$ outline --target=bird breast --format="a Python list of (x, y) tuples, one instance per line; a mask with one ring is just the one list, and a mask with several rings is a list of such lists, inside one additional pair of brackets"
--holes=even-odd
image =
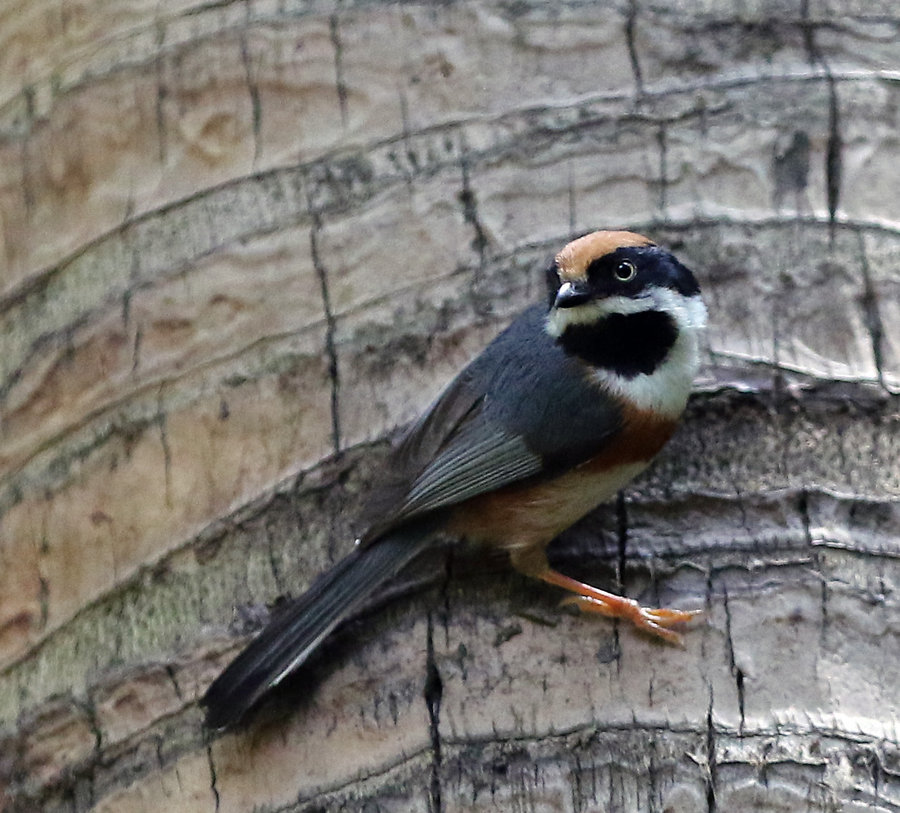
[(450, 532), (509, 551), (545, 545), (560, 533), (602, 503), (609, 500), (625, 485), (646, 468), (650, 461), (670, 437), (676, 425), (674, 420), (658, 418), (650, 412), (633, 409), (625, 411), (624, 425), (600, 452), (575, 468), (549, 479), (507, 487), (476, 497), (461, 504), (454, 512), (450, 526)]

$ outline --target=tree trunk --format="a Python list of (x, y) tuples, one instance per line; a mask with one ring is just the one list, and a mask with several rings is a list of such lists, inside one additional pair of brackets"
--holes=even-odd
[[(506, 2), (58, 3), (36, 0), (0, 12), (0, 798), (4, 811), (496, 810), (647, 811), (900, 811), (900, 221), (897, 217), (900, 17), (894, 2)], [(699, 276), (711, 316), (706, 363), (682, 428), (646, 476), (552, 547), (561, 569), (646, 599), (706, 610), (680, 649), (557, 607), (559, 595), (465, 549), (442, 548), (342, 630), (309, 667), (235, 734), (206, 735), (197, 699), (282, 596), (295, 595), (352, 546), (355, 513), (382, 466), (389, 440), (522, 306), (542, 296), (541, 267), (570, 236), (598, 227), (631, 227), (672, 248)]]

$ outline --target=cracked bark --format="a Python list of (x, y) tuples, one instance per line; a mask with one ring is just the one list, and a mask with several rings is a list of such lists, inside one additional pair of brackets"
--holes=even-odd
[[(445, 3), (322, 3), (296, 8), (212, 3), (162, 13), (86, 4), (77, 25), (29, 39), (34, 18), (10, 13), (1, 27), (0, 91), (0, 808), (12, 811), (486, 810), (657, 811), (731, 810), (900, 811), (897, 656), (900, 627), (900, 309), (900, 226), (895, 220), (898, 15), (890, 5), (867, 17), (841, 2), (822, 17), (815, 3), (769, 3), (760, 13), (726, 4), (557, 4), (460, 1)], [(603, 225), (645, 229), (698, 271), (712, 316), (706, 363), (682, 429), (645, 477), (552, 546), (551, 559), (562, 572), (648, 600), (706, 609), (680, 650), (556, 607), (559, 597), (467, 549), (435, 552), (342, 629), (313, 663), (238, 732), (211, 738), (201, 728), (197, 698), (283, 595), (296, 593), (353, 544), (356, 511), (379, 476), (389, 440), (519, 308), (541, 296), (545, 258), (572, 234)]]
[(321, 222), (319, 217), (315, 212), (312, 216), (313, 223), (309, 233), (310, 253), (312, 264), (317, 274), (323, 306), (326, 326), (325, 339), (325, 346), (328, 362), (328, 370), (330, 381), (331, 425), (331, 435), (334, 452), (338, 453), (341, 449), (340, 396), (339, 362), (335, 344), (336, 323), (329, 292), (328, 273), (320, 258), (317, 236)]

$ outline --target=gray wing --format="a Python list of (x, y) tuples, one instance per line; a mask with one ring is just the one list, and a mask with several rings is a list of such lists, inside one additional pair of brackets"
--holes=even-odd
[(473, 420), (457, 431), (449, 444), (444, 447), (413, 482), (395, 517), (398, 521), (429, 511), (460, 502), (473, 496), (491, 491), (538, 473), (544, 468), (541, 456), (532, 451), (521, 436), (510, 434), (491, 422), (482, 420)]
[(457, 379), (406, 432), (392, 456), (379, 489), (373, 494), (365, 511), (372, 523), (362, 539), (369, 543), (400, 523), (426, 513), (455, 504), (476, 495), (490, 491), (539, 473), (543, 467), (541, 455), (530, 449), (523, 437), (505, 430), (502, 425), (486, 416), (485, 395), (477, 396), (464, 379)]
[(373, 522), (362, 540), (368, 543), (407, 520), (529, 478), (565, 470), (588, 460), (622, 423), (620, 407), (588, 381), (582, 370), (543, 330), (544, 308), (539, 306), (526, 311), (461, 373), (404, 435), (366, 512)]

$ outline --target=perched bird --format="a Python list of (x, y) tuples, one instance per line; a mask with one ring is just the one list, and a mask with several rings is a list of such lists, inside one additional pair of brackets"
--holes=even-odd
[(580, 610), (626, 619), (641, 629), (673, 642), (680, 638), (672, 628), (692, 618), (694, 612), (644, 608), (635, 601), (591, 587), (552, 570), (545, 555), (545, 545), (640, 473), (670, 437), (686, 404), (699, 360), (699, 336), (707, 316), (694, 275), (670, 253), (639, 234), (621, 231), (597, 231), (572, 241), (557, 254), (547, 272), (549, 303), (529, 307), (451, 382), (402, 438), (387, 468), (391, 475), (372, 497), (370, 512), (375, 518), (352, 552), (277, 615), (211, 685), (204, 698), (209, 728), (224, 728), (239, 720), (263, 695), (299, 667), (340, 621), (362, 605), (373, 591), (428, 547), (438, 533), (455, 535), (508, 551), (513, 568), (571, 593)]

